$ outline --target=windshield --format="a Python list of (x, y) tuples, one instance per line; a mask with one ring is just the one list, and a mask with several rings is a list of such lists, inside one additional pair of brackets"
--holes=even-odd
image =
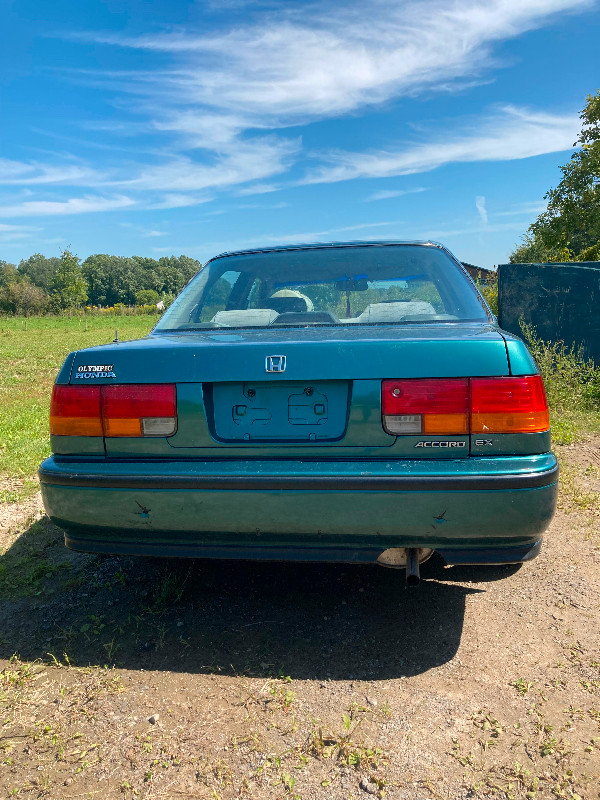
[(385, 245), (312, 248), (293, 250), (280, 250), (219, 257), (209, 262), (187, 286), (167, 311), (154, 330), (155, 333), (227, 328), (245, 328), (397, 324), (463, 321), (489, 321), (489, 316), (479, 295), (461, 269), (445, 251), (431, 245)]

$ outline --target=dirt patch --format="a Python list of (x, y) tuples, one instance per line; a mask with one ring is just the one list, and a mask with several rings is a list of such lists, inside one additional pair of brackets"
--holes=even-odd
[[(600, 495), (600, 437), (596, 436), (573, 444), (556, 448), (559, 457), (563, 463), (567, 476), (572, 477), (575, 485), (579, 487), (579, 494), (590, 494)], [(568, 491), (563, 499), (568, 500), (569, 495)]]
[(568, 481), (540, 558), (520, 568), (447, 568), (435, 557), (423, 567), (425, 582), (415, 591), (405, 590), (402, 573), (362, 566), (173, 562), (79, 556), (63, 549), (60, 532), (42, 518), (15, 537), (0, 563), (0, 654), (3, 658), (0, 788), (2, 796), (136, 798), (301, 798), (305, 800), (382, 797), (416, 800), (431, 798), (598, 798), (600, 794), (600, 539), (598, 498), (590, 465), (596, 465), (600, 439), (560, 451)]
[[(44, 516), (41, 493), (37, 492), (34, 496), (22, 502), (6, 503), (0, 503), (0, 546), (4, 552), (8, 544), (6, 537), (12, 533), (22, 531), (31, 522)], [(23, 481), (19, 479), (4, 478), (0, 480), (0, 495), (17, 493), (22, 489)]]

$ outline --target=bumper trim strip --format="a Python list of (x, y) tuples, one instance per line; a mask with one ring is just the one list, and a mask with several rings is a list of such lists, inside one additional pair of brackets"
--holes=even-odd
[[(65, 533), (65, 545), (74, 551), (119, 555), (159, 557), (221, 559), (334, 563), (376, 564), (382, 547), (317, 547), (214, 545), (193, 544), (187, 543), (173, 544), (118, 540), (106, 540), (75, 536)], [(449, 565), (496, 565), (522, 563), (535, 558), (540, 550), (542, 538), (532, 544), (490, 547), (480, 549), (444, 548), (435, 549)]]
[(237, 476), (187, 476), (105, 475), (74, 472), (56, 472), (40, 468), (39, 477), (42, 484), (55, 486), (102, 489), (220, 491), (429, 491), (474, 491), (531, 489), (549, 486), (557, 481), (559, 468), (557, 464), (553, 468), (539, 472), (501, 475), (417, 476), (406, 475), (384, 476), (363, 475), (357, 476), (308, 476), (284, 477), (259, 475)]

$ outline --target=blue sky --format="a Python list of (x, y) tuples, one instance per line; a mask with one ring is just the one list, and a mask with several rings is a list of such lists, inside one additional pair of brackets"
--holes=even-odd
[(543, 206), (543, 194), (560, 180), (559, 166), (567, 161), (580, 127), (579, 113), (587, 95), (600, 89), (600, 18), (598, 0), (377, 0), (373, 2), (284, 2), (229, 0), (202, 3), (179, 0), (0, 0), (2, 93), (0, 97), (0, 259), (17, 262), (35, 252), (57, 256), (67, 245), (82, 258), (96, 252), (157, 257), (185, 253), (203, 261), (222, 250), (300, 241), (375, 239), (433, 239), (443, 242), (462, 260), (488, 267), (503, 262)]

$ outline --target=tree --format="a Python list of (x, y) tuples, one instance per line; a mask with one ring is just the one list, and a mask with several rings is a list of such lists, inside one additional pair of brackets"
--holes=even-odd
[(54, 308), (58, 310), (62, 310), (83, 304), (87, 298), (87, 281), (82, 273), (78, 258), (66, 249), (62, 254), (58, 268), (54, 274), (50, 285), (51, 293), (51, 301)]
[(159, 258), (157, 272), (162, 285), (157, 291), (168, 294), (177, 294), (186, 284), (199, 270), (202, 266), (200, 262), (187, 256), (182, 255), (178, 257), (173, 256)]
[(4, 287), (19, 280), (20, 277), (15, 265), (0, 259), (0, 287)]
[(35, 285), (41, 288), (46, 292), (50, 292), (53, 279), (55, 273), (59, 267), (61, 259), (55, 257), (47, 258), (41, 254), (37, 253), (20, 262), (18, 267), (20, 275), (25, 276)]
[(561, 170), (563, 176), (557, 187), (548, 191), (544, 198), (548, 201), (547, 208), (529, 228), (521, 245), (517, 246), (510, 258), (511, 263), (600, 260), (600, 91), (586, 98), (586, 105), (580, 114), (582, 129), (575, 145), (580, 147)]
[(9, 284), (0, 288), (0, 312), (13, 315), (22, 315), (27, 316), (44, 313), (47, 309), (49, 299), (47, 294), (40, 288), (25, 280), (20, 280)]
[(0, 312), (10, 314), (30, 315), (42, 312), (46, 310), (49, 298), (43, 290), (33, 285), (26, 277), (21, 275), (14, 265), (4, 261), (0, 261)]
[(135, 301), (137, 305), (155, 305), (159, 302), (160, 298), (159, 293), (152, 289), (142, 289), (136, 293), (135, 297)]
[(150, 289), (155, 291), (160, 294), (162, 287), (162, 280), (158, 272), (158, 262), (153, 258), (141, 256), (132, 256), (131, 259), (136, 265), (141, 278), (143, 289)]
[(112, 306), (118, 303), (129, 304), (134, 304), (136, 292), (148, 287), (144, 284), (144, 269), (135, 258), (130, 258), (105, 254), (96, 254), (88, 257), (82, 264), (82, 271), (88, 282), (90, 303), (94, 305)]

